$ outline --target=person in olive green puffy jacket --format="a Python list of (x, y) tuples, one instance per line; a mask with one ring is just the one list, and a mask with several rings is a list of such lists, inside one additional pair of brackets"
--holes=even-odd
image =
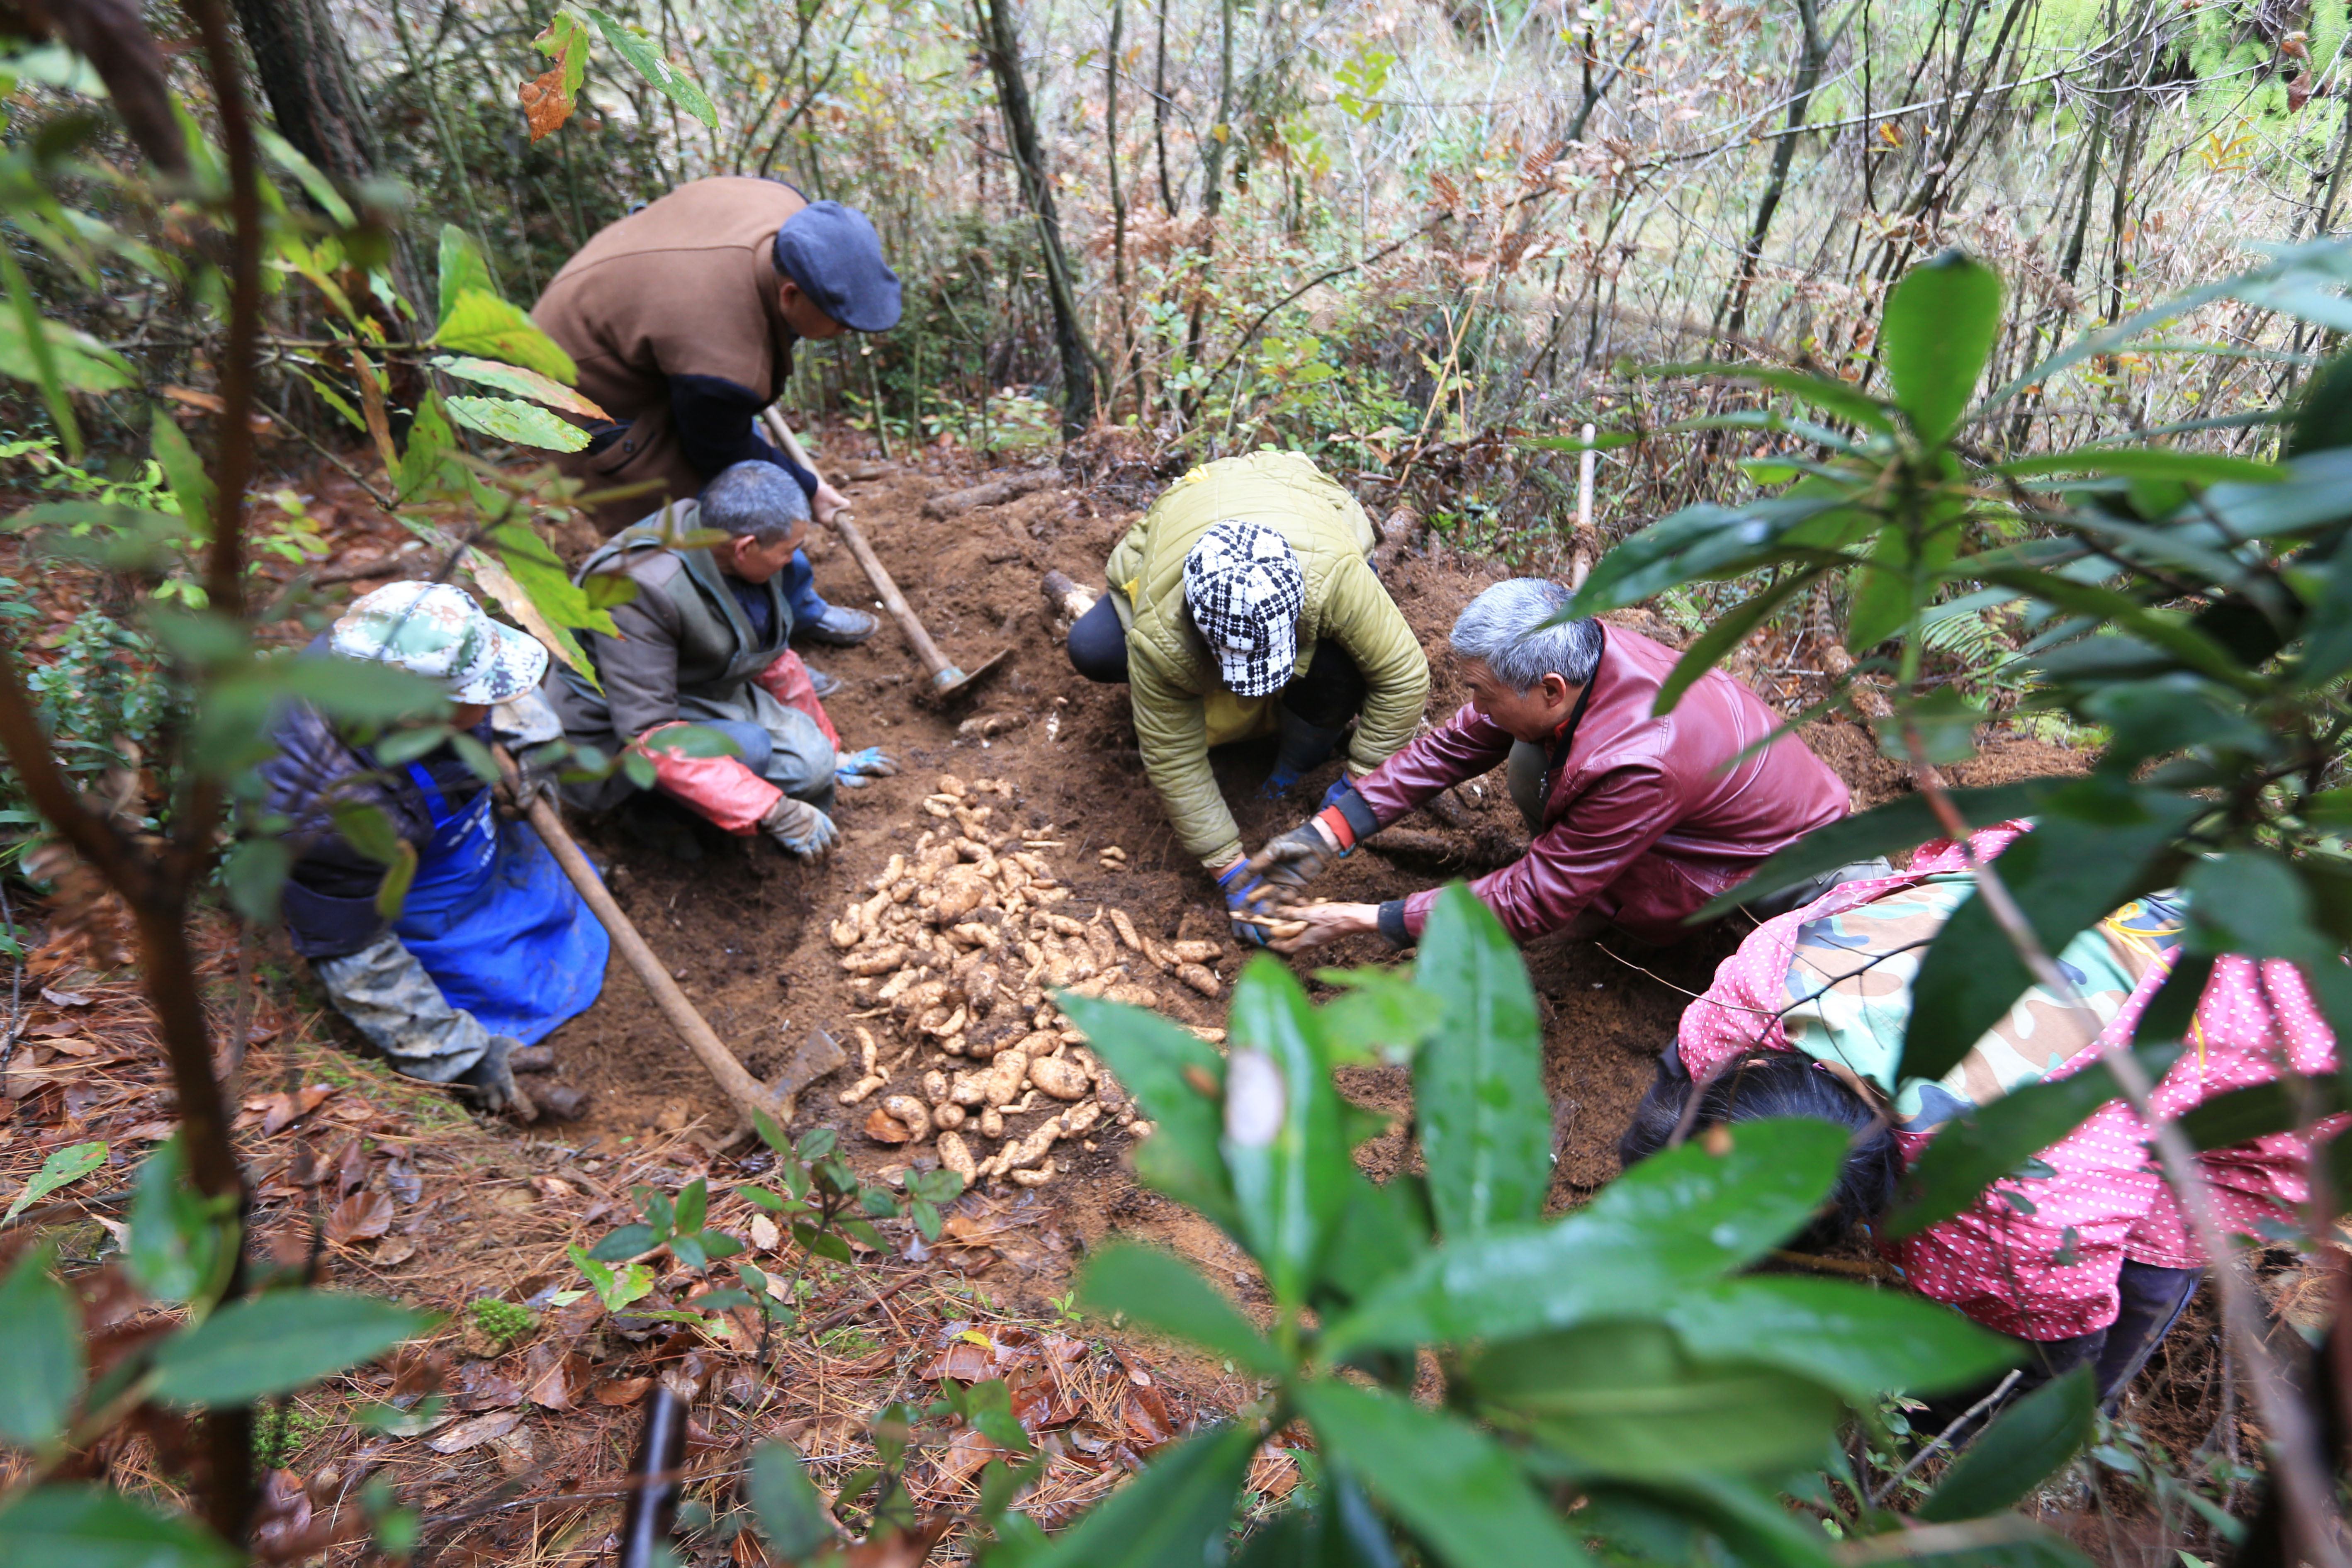
[[(1110, 592), (1074, 624), (1067, 642), (1073, 666), (1090, 680), (1128, 683), (1143, 763), (1182, 844), (1216, 877), (1231, 910), (1253, 914), (1239, 828), (1217, 789), (1208, 748), (1263, 733), (1278, 737), (1269, 795), (1289, 788), (1347, 742), (1346, 778), (1367, 774), (1412, 739), (1425, 703), (1430, 676), (1418, 639), (1369, 564), (1374, 533), (1360, 503), (1303, 455), (1269, 450), (1211, 462), (1188, 473), (1163, 493), (1114, 550), (1106, 569)], [(1235, 936), (1258, 942), (1257, 927), (1236, 923)]]

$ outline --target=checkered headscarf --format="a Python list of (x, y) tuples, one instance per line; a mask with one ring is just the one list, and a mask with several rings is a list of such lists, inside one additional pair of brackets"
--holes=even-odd
[(1275, 529), (1250, 521), (1228, 519), (1208, 529), (1187, 553), (1183, 573), (1185, 594), (1196, 626), (1219, 658), (1223, 680), (1236, 695), (1254, 698), (1273, 695), (1290, 680), (1297, 655), (1297, 621), (1306, 605), (1304, 574), (1287, 542)]

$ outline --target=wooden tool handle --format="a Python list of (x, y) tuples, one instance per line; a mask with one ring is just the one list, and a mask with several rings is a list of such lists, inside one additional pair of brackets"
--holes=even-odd
[[(935, 685), (947, 685), (950, 678), (961, 681), (963, 673), (944, 657), (908, 606), (889, 574), (875, 554), (845, 508), (835, 513), (831, 525), (852, 553)], [(792, 460), (824, 482), (802, 445), (774, 406), (762, 410), (762, 418), (770, 433)]]
[(836, 513), (832, 526), (865, 572), (890, 616), (934, 682), (944, 673), (955, 669), (929, 636), (903, 597), (887, 571), (877, 558), (860, 531), (845, 511)]
[[(796, 1096), (777, 1093), (759, 1082), (723, 1043), (684, 994), (616, 902), (564, 827), (552, 804), (541, 795), (530, 801), (527, 817), (688, 1048), (698, 1058), (722, 1089), (743, 1110), (747, 1122), (752, 1111), (765, 1111), (782, 1127), (791, 1121), (796, 1107)], [(497, 754), (501, 766), (511, 771), (513, 764), (501, 747)]]

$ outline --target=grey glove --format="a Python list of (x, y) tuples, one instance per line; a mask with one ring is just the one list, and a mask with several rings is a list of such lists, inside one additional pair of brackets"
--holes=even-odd
[(1266, 882), (1283, 889), (1302, 889), (1348, 852), (1327, 837), (1327, 830), (1313, 817), (1269, 841), (1249, 862), (1251, 868)]
[(538, 1119), (538, 1110), (530, 1096), (520, 1088), (515, 1077), (512, 1055), (520, 1048), (520, 1042), (508, 1036), (490, 1036), (482, 1057), (452, 1081), (457, 1086), (470, 1092), (467, 1097), (487, 1112), (510, 1114), (519, 1121), (529, 1121)]
[(783, 795), (761, 819), (759, 829), (774, 838), (786, 852), (803, 860), (822, 859), (839, 843), (838, 829), (827, 815), (806, 804)]

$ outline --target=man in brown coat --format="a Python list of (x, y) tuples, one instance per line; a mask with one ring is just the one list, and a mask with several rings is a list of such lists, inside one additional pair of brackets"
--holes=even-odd
[[(899, 281), (882, 260), (878, 237), (864, 215), (834, 202), (810, 203), (792, 186), (771, 179), (726, 175), (692, 182), (603, 229), (557, 273), (538, 302), (532, 319), (575, 360), (581, 390), (616, 421), (592, 428), (590, 447), (564, 459), (567, 470), (597, 489), (654, 481), (655, 490), (605, 504), (591, 514), (607, 535), (671, 501), (693, 499), (707, 481), (735, 462), (759, 459), (785, 468), (798, 481), (818, 522), (828, 524), (845, 499), (761, 438), (757, 418), (782, 392), (797, 342), (887, 330), (900, 316)], [(825, 604), (815, 593), (805, 555), (795, 552), (782, 578), (798, 634), (839, 646), (862, 641), (877, 628), (870, 614)]]

